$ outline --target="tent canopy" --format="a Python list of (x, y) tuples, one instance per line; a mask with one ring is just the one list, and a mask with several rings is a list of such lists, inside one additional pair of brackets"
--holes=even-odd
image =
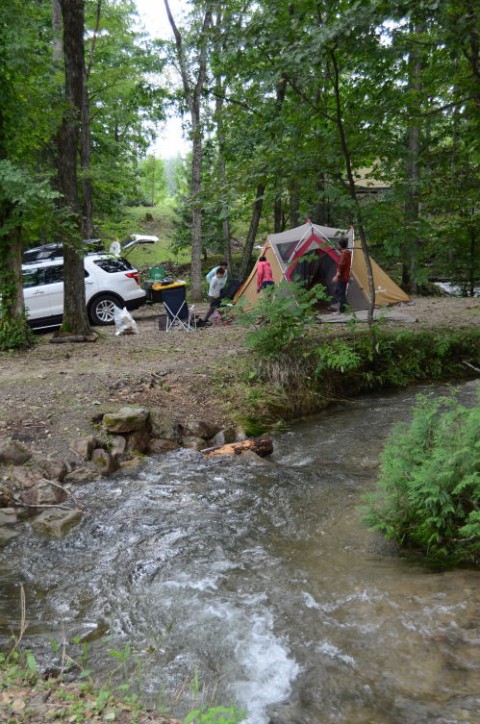
[[(335, 294), (335, 285), (333, 281), (339, 256), (339, 243), (341, 239), (347, 239), (349, 247), (352, 251), (352, 261), (351, 276), (347, 293), (347, 302), (353, 310), (367, 309), (370, 305), (370, 298), (366, 262), (363, 250), (359, 244), (355, 242), (353, 227), (345, 230), (317, 225), (308, 220), (305, 224), (290, 230), (268, 236), (261, 253), (270, 262), (274, 280), (277, 285), (282, 281), (303, 282), (308, 289), (320, 283), (325, 287), (327, 294), (333, 298)], [(375, 292), (375, 306), (384, 306), (409, 301), (408, 297), (392, 279), (371, 259)], [(236, 293), (235, 301), (243, 298), (249, 303), (255, 304), (257, 300), (257, 262), (249, 276)]]

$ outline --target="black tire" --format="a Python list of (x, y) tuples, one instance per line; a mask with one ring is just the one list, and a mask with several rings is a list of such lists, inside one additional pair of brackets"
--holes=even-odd
[(91, 323), (95, 326), (106, 326), (114, 323), (114, 308), (116, 307), (123, 308), (124, 304), (120, 298), (112, 294), (100, 294), (93, 299), (89, 304), (88, 313)]

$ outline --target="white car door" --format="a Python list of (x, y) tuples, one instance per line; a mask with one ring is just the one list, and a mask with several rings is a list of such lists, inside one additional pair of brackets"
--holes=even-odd
[(45, 284), (45, 269), (41, 267), (27, 268), (22, 270), (23, 280), (23, 290), (25, 306), (29, 320), (35, 320), (51, 316), (50, 307), (50, 299), (47, 286)]
[(45, 288), (49, 297), (50, 311), (51, 315), (54, 316), (63, 315), (64, 297), (63, 270), (63, 263), (45, 267)]

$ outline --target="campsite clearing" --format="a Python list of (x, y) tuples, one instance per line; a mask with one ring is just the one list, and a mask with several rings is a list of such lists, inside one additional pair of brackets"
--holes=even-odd
[[(231, 400), (233, 382), (238, 378), (238, 360), (245, 356), (245, 330), (238, 326), (214, 326), (193, 332), (159, 333), (157, 323), (158, 311), (153, 307), (145, 307), (134, 313), (140, 334), (116, 337), (114, 327), (103, 328), (97, 343), (83, 343), (49, 344), (50, 335), (39, 337), (37, 345), (29, 352), (0, 353), (0, 387), (2, 395), (2, 418), (0, 422), (0, 439), (12, 435), (39, 451), (55, 454), (64, 452), (75, 437), (91, 433), (93, 420), (102, 412), (115, 409), (126, 404), (136, 404), (159, 407), (183, 420), (202, 418), (220, 424), (230, 421), (236, 405)], [(412, 304), (398, 306), (396, 310), (418, 319), (415, 324), (405, 324), (405, 329), (439, 330), (478, 327), (480, 322), (480, 298), (435, 298), (416, 298)], [(326, 334), (338, 335), (344, 327), (340, 324), (322, 325)], [(402, 322), (393, 322), (391, 328), (402, 329)], [(200, 314), (208, 305), (198, 305)]]

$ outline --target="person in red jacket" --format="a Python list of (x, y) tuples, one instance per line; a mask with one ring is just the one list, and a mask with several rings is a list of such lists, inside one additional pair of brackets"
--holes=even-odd
[(351, 250), (348, 247), (348, 239), (340, 239), (339, 246), (341, 251), (337, 266), (336, 273), (332, 280), (336, 283), (336, 298), (338, 302), (338, 313), (344, 313), (346, 306), (346, 297), (347, 287), (350, 277), (352, 254)]
[(259, 292), (263, 289), (269, 286), (273, 286), (274, 284), (273, 276), (271, 267), (265, 256), (261, 256), (259, 259), (257, 269), (257, 292)]

